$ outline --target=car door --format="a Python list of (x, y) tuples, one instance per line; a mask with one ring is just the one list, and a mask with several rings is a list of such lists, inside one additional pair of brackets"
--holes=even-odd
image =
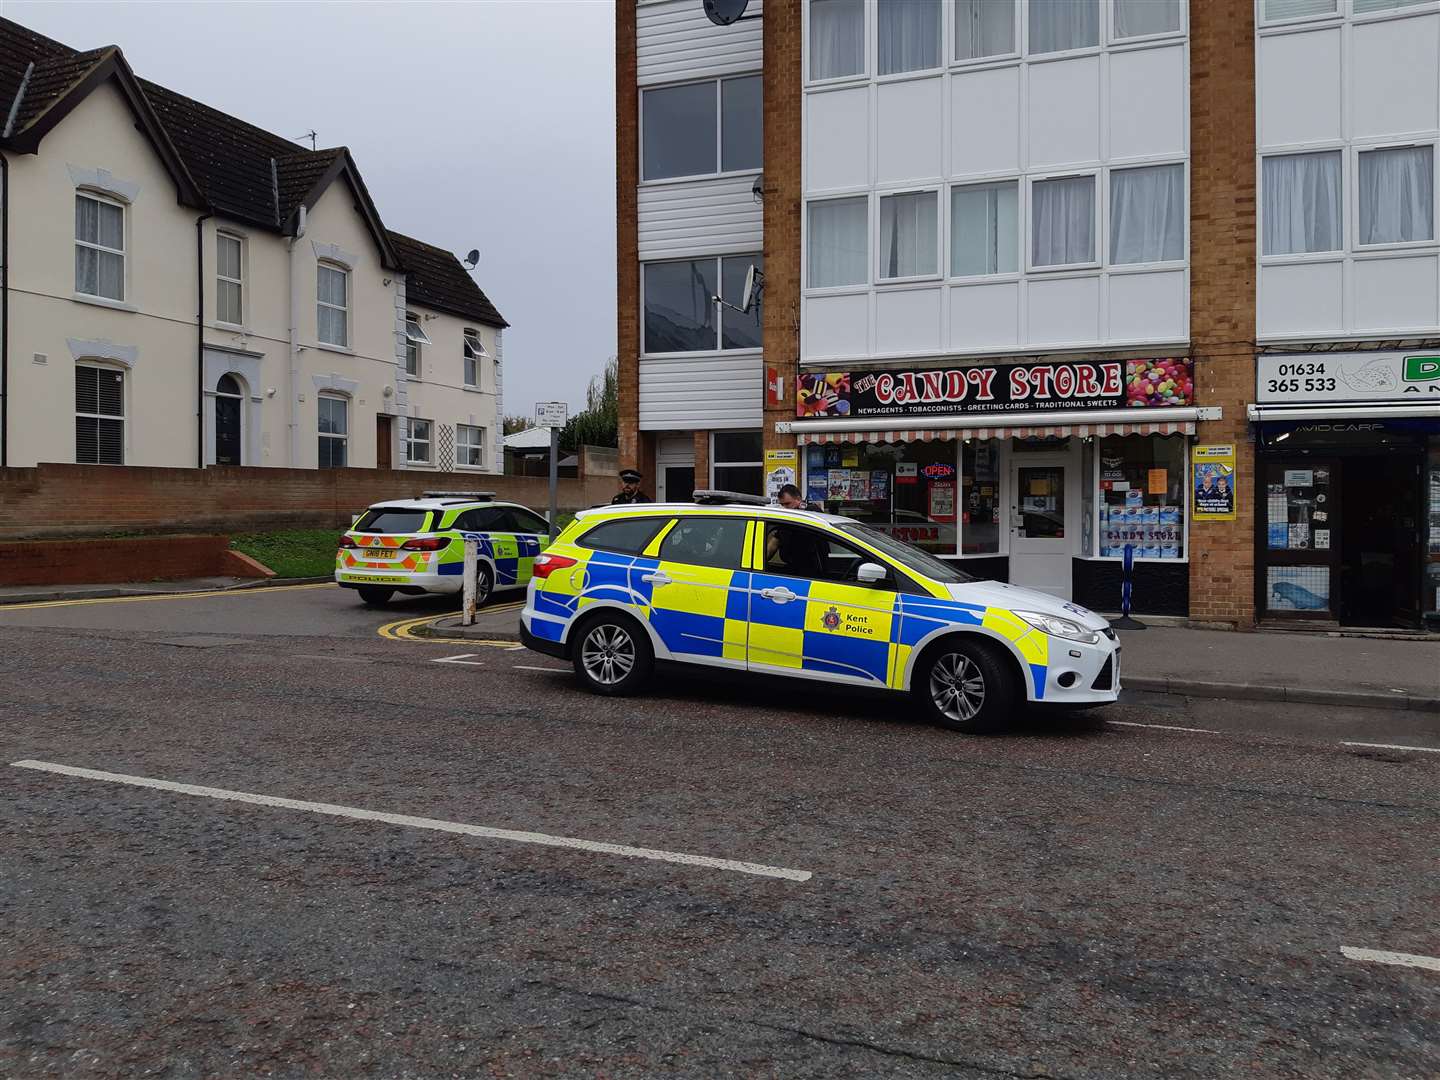
[(514, 538), (516, 549), (516, 571), (514, 584), (527, 585), (533, 576), (534, 559), (549, 544), (549, 524), (543, 517), (523, 507), (507, 507), (502, 522)]
[(646, 550), (659, 560), (655, 569), (641, 577), (650, 588), (650, 623), (664, 646), (675, 659), (718, 666), (745, 668), (746, 660), (750, 573), (743, 568), (745, 555), (751, 542), (753, 524), (743, 516), (685, 516), (680, 517)]
[[(892, 642), (898, 586), (893, 572), (883, 560), (824, 531), (806, 525), (765, 520), (753, 541), (752, 562), (758, 568), (751, 576), (750, 622), (747, 658), (751, 670), (799, 674), (813, 678), (885, 687), (890, 684), (895, 650)], [(874, 584), (860, 583), (855, 576), (859, 566), (869, 561), (886, 567), (890, 576)]]

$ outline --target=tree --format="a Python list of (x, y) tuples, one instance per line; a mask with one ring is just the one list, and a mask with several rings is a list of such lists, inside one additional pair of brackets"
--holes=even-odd
[(614, 355), (607, 360), (602, 373), (592, 378), (587, 388), (585, 409), (571, 417), (560, 435), (560, 445), (573, 450), (582, 445), (613, 447), (618, 446), (618, 361)]
[(534, 426), (535, 422), (533, 418), (525, 415), (508, 415), (503, 417), (502, 424), (502, 435), (508, 435), (529, 429)]

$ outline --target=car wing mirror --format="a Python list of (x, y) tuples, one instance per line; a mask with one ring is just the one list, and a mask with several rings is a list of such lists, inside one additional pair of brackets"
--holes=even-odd
[(889, 574), (888, 570), (882, 565), (872, 562), (864, 562), (859, 565), (856, 572), (856, 578), (860, 583), (869, 584), (874, 584), (885, 580)]

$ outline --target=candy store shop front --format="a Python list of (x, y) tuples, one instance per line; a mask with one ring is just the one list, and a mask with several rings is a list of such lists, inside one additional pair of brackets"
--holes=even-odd
[(777, 427), (796, 436), (806, 497), (833, 513), (851, 516), (945, 559), (957, 560), (977, 576), (1025, 585), (1105, 612), (1118, 610), (1125, 545), (1132, 545), (1134, 610), (1154, 614), (1188, 614), (1188, 456), (1200, 410), (1192, 404), (1193, 375), (1188, 358), (1004, 362), (802, 373), (797, 381), (796, 419)]
[(1259, 619), (1271, 625), (1421, 629), (1440, 629), (1440, 354), (1395, 352), (1268, 354), (1257, 356), (1256, 402), (1248, 409), (1257, 444), (1256, 600)]

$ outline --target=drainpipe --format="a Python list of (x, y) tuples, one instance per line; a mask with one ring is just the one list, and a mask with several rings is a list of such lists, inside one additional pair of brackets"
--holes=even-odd
[(9, 177), (8, 158), (0, 152), (0, 468), (8, 467), (8, 448), (9, 438), (8, 415), (8, 346), (9, 334), (8, 290), (9, 252), (8, 239)]
[(204, 407), (205, 397), (204, 352), (205, 343), (204, 332), (204, 293), (205, 279), (203, 261), (203, 223), (213, 215), (207, 212), (196, 218), (197, 298), (197, 468), (206, 468), (204, 452)]
[(299, 280), (296, 269), (298, 243), (305, 235), (307, 223), (307, 208), (302, 204), (299, 208), (295, 235), (287, 239), (289, 290), (289, 399), (288, 407), (289, 433), (289, 468), (298, 468), (300, 443), (299, 410), (300, 375), (299, 368)]

